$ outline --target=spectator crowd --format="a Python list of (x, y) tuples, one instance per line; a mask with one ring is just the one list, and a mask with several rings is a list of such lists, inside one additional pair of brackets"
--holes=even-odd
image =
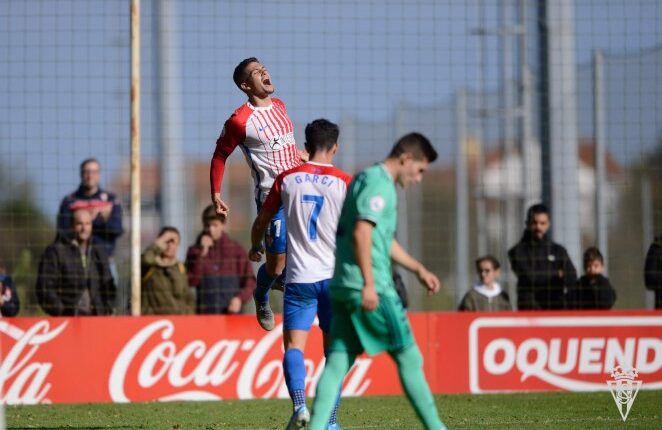
[[(116, 313), (117, 271), (113, 257), (116, 241), (123, 233), (121, 205), (116, 195), (100, 187), (101, 165), (97, 159), (85, 159), (80, 166), (80, 185), (75, 191), (63, 198), (58, 212), (56, 239), (44, 251), (40, 260), (36, 285), (37, 299), (44, 312), (52, 316), (112, 315)], [(244, 304), (251, 301), (256, 279), (245, 248), (226, 233), (226, 218), (209, 205), (202, 213), (202, 228), (193, 244), (188, 247), (185, 261), (179, 261), (176, 256), (180, 246), (180, 233), (176, 227), (168, 226), (162, 228), (157, 237), (142, 253), (141, 312), (145, 315), (170, 314), (239, 314)], [(526, 227), (520, 240), (508, 252), (509, 265), (517, 278), (515, 303), (499, 282), (501, 263), (492, 255), (481, 256), (475, 260), (476, 282), (461, 299), (458, 307), (460, 311), (575, 310), (611, 309), (616, 301), (616, 291), (604, 274), (605, 260), (597, 247), (586, 248), (583, 257), (584, 274), (580, 277), (565, 248), (551, 239), (548, 234), (552, 222), (548, 208), (541, 203), (529, 207), (526, 216)], [(655, 294), (655, 308), (662, 309), (662, 236), (654, 239), (646, 255), (644, 271), (645, 286)], [(0, 311), (2, 316), (10, 317), (19, 314), (19, 298), (14, 283), (5, 266), (0, 261)], [(394, 271), (394, 281), (401, 299), (406, 306), (406, 291), (401, 277)]]

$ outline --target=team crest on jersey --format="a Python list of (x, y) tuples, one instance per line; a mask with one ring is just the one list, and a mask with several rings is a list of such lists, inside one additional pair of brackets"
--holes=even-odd
[(383, 197), (379, 195), (372, 197), (369, 202), (370, 209), (375, 212), (380, 212), (384, 209), (385, 205), (385, 201)]

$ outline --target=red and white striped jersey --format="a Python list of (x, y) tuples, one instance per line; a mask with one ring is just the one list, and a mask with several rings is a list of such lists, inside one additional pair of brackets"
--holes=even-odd
[(335, 239), (338, 221), (351, 178), (348, 174), (332, 165), (309, 162), (283, 173), (278, 176), (264, 205), (264, 209), (274, 212), (283, 204), (287, 231), (287, 244), (286, 283), (310, 283), (332, 278), (335, 261)]
[(267, 107), (256, 107), (248, 102), (237, 109), (225, 123), (224, 127), (216, 143), (216, 147), (212, 160), (210, 177), (212, 193), (220, 191), (225, 161), (238, 145), (243, 152), (247, 163), (251, 170), (255, 185), (255, 198), (259, 205), (264, 201), (277, 175), (301, 164), (300, 157), (295, 143), (293, 124), (288, 115), (284, 104), (280, 99), (272, 98), (272, 104)]

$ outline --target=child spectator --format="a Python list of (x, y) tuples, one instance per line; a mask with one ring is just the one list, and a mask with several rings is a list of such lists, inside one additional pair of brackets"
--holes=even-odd
[(608, 278), (602, 275), (604, 268), (604, 259), (597, 247), (590, 247), (584, 252), (583, 261), (585, 274), (578, 281), (574, 294), (575, 308), (583, 310), (598, 309), (611, 309), (616, 299), (616, 293)]
[(189, 285), (197, 288), (196, 299), (196, 312), (200, 314), (235, 314), (241, 312), (242, 304), (252, 300), (252, 293), (255, 288), (256, 282), (253, 270), (244, 247), (225, 233), (225, 216), (218, 215), (214, 207), (210, 205), (203, 212), (202, 218), (204, 229), (195, 244), (188, 249), (186, 263)]
[(495, 257), (488, 255), (477, 259), (475, 263), (480, 282), (472, 287), (470, 291), (466, 293), (461, 302), (458, 310), (463, 311), (508, 311), (512, 309), (508, 295), (501, 287), (497, 280), (500, 274), (500, 263)]
[(12, 279), (7, 273), (6, 267), (0, 261), (0, 317), (12, 317), (17, 315), (19, 311), (19, 301), (17, 292)]
[(163, 227), (153, 244), (145, 250), (142, 256), (141, 314), (146, 315), (179, 314), (188, 314), (193, 313), (193, 295), (188, 285), (188, 281), (184, 264), (176, 259), (177, 252), (180, 242), (180, 233), (175, 227)]

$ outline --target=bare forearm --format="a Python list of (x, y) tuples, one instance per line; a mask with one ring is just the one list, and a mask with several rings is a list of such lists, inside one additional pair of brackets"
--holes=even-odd
[(401, 245), (394, 239), (392, 243), (391, 254), (391, 259), (395, 262), (411, 272), (417, 272), (421, 269), (422, 265), (420, 262), (407, 253)]
[(251, 231), (251, 244), (253, 248), (259, 247), (260, 246), (270, 220), (273, 215), (264, 211), (260, 211), (258, 215), (253, 224)]

